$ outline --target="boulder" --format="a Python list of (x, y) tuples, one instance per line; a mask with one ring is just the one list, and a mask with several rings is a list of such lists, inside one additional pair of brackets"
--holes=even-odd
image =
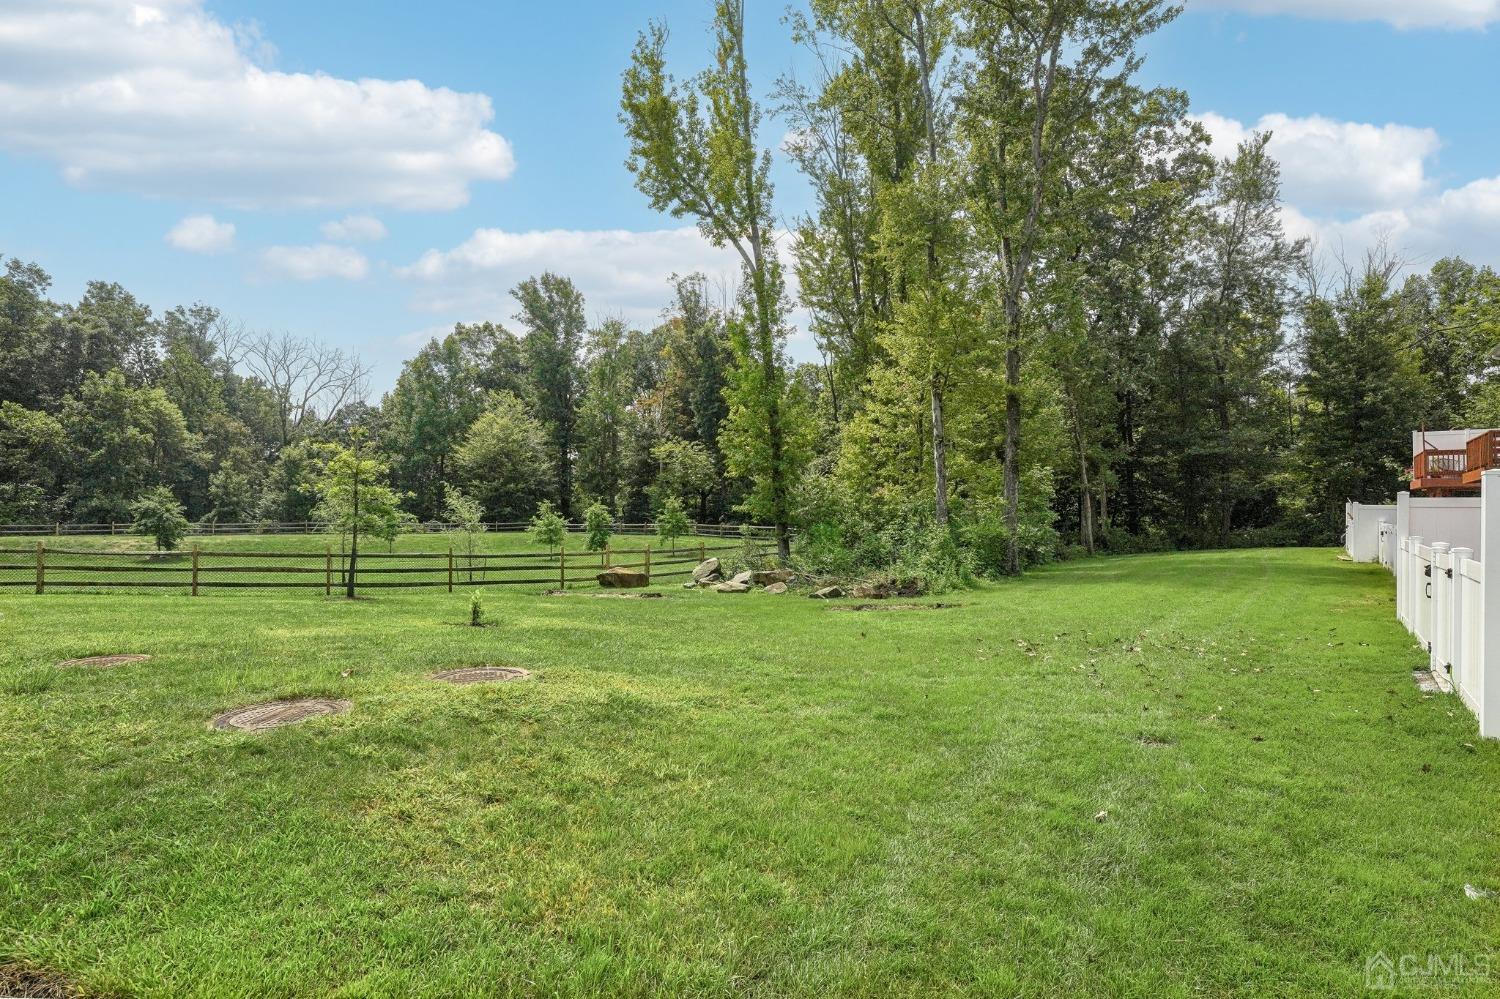
[(748, 587), (753, 584), (753, 579), (754, 573), (748, 570), (737, 574), (729, 580), (730, 584), (743, 585)]
[(788, 593), (788, 583), (778, 581), (771, 584), (765, 588), (765, 593), (778, 595)]
[(727, 593), (744, 593), (749, 592), (753, 588), (747, 583), (731, 581), (730, 582), (720, 583), (713, 587), (716, 592)]
[(607, 588), (634, 588), (649, 586), (649, 577), (643, 572), (621, 567), (612, 567), (598, 574), (596, 578), (600, 586)]
[(820, 599), (832, 599), (841, 598), (845, 595), (843, 588), (836, 586), (829, 586), (820, 589), (809, 595), (813, 598)]
[(707, 581), (715, 581), (721, 578), (720, 560), (715, 557), (710, 557), (699, 563), (692, 572), (692, 579), (695, 584)]
[(754, 585), (767, 586), (778, 583), (789, 583), (795, 578), (794, 573), (785, 569), (755, 571), (751, 573), (751, 581)]

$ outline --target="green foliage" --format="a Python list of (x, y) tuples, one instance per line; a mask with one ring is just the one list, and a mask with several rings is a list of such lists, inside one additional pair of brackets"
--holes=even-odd
[(539, 506), (529, 525), (531, 536), (535, 542), (544, 546), (550, 551), (557, 549), (562, 545), (566, 535), (566, 521), (554, 508), (550, 500), (543, 500)]
[(476, 590), (471, 594), (469, 608), (469, 624), (474, 627), (479, 627), (483, 626), (484, 620), (484, 613), (482, 595), (480, 591)]
[(545, 431), (539, 422), (530, 415), (522, 401), (513, 394), (500, 392), (489, 396), (486, 408), (469, 429), (455, 456), (457, 475), (466, 493), (481, 503), (489, 519), (502, 522), (518, 520), (534, 509), (539, 501), (553, 494), (553, 480)]
[(315, 518), (324, 523), (329, 532), (350, 537), (355, 548), (361, 535), (373, 536), (392, 544), (401, 531), (414, 525), (415, 517), (400, 508), (401, 495), (387, 485), (389, 471), (387, 463), (369, 453), (362, 432), (356, 431), (351, 447), (329, 444), (318, 447), (324, 463), (313, 481), (318, 500), (313, 512)]
[(584, 515), (584, 528), (586, 536), (586, 548), (590, 551), (603, 551), (609, 545), (614, 521), (611, 511), (601, 503), (595, 502), (586, 509)]
[(173, 551), (188, 531), (188, 522), (182, 505), (166, 486), (149, 489), (130, 505), (133, 522), (132, 528), (136, 533), (152, 537), (160, 550)]
[(456, 487), (448, 490), (444, 505), (444, 515), (453, 526), (452, 530), (463, 539), (466, 554), (471, 555), (475, 552), (480, 537), (486, 530), (483, 520), (483, 510), (480, 504)]
[(548, 439), (550, 464), (549, 481), (556, 486), (556, 498), (565, 517), (570, 513), (573, 488), (573, 465), (577, 442), (578, 409), (584, 383), (578, 366), (586, 328), (583, 296), (569, 278), (548, 272), (520, 283), (512, 292), (521, 309), (518, 318), (527, 331), (521, 342), (526, 380), (526, 396)]
[(57, 514), (58, 485), (64, 474), (68, 455), (67, 435), (59, 421), (47, 413), (30, 410), (14, 402), (0, 402), (0, 522), (19, 523), (45, 522), (54, 520)]
[(658, 511), (655, 524), (658, 537), (665, 543), (669, 543), (674, 553), (676, 539), (691, 534), (692, 525), (683, 508), (681, 501), (673, 495), (665, 500)]

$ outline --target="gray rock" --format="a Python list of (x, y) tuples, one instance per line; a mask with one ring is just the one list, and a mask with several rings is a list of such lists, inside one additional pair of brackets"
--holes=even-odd
[(830, 586), (819, 589), (810, 595), (812, 598), (821, 599), (829, 599), (842, 598), (845, 594), (843, 589), (838, 586)]
[(765, 592), (769, 594), (781, 595), (788, 592), (788, 587), (787, 582), (777, 582), (773, 583), (766, 587)]
[(796, 577), (790, 570), (782, 569), (768, 570), (755, 571), (751, 573), (753, 585), (768, 586), (777, 583), (788, 583)]
[(710, 557), (699, 563), (693, 571), (692, 578), (695, 583), (718, 580), (721, 576), (720, 560), (716, 557)]
[(753, 588), (747, 583), (743, 583), (731, 581), (730, 582), (720, 583), (713, 587), (716, 592), (727, 593), (744, 593), (749, 592)]
[(754, 573), (748, 570), (737, 574), (728, 581), (733, 584), (748, 586), (752, 585)]

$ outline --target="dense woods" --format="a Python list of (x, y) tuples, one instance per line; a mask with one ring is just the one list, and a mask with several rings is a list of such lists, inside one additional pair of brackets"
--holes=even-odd
[[(77, 303), (55, 302), (42, 265), (10, 259), (0, 280), (0, 522), (130, 521), (132, 503), (165, 486), (193, 520), (301, 520), (313, 515), (318, 477), (356, 429), (413, 519), (444, 519), (455, 491), (480, 503), (485, 520), (527, 519), (546, 501), (574, 520), (596, 502), (624, 520), (646, 520), (673, 503), (698, 520), (774, 523), (792, 554), (834, 571), (881, 567), (939, 578), (1016, 571), (1028, 563), (1097, 550), (1329, 542), (1341, 531), (1343, 500), (1386, 501), (1402, 486), (1413, 428), (1500, 425), (1500, 276), (1456, 258), (1411, 267), (1393, 246), (1353, 260), (1290, 238), (1282, 225), (1278, 169), (1261, 134), (1216, 162), (1182, 92), (1138, 83), (1138, 42), (1173, 15), (1159, 2), (815, 0), (788, 27), (815, 55), (822, 75), (751, 94), (740, 0), (721, 0), (702, 73), (673, 77), (664, 26), (644, 32), (623, 78), (621, 112), (635, 182), (653, 207), (691, 221), (743, 262), (737, 288), (682, 274), (664, 287), (662, 321), (646, 330), (613, 318), (591, 323), (585, 297), (565, 274), (539, 274), (514, 288), (515, 313), (455, 329), (407, 361), (393, 389), (373, 402), (360, 360), (312, 339), (253, 333), (204, 303), (156, 313), (115, 283), (92, 282)], [(778, 216), (769, 175), (771, 134), (786, 129), (785, 148), (814, 192), (816, 208), (800, 219)], [(788, 360), (789, 314), (798, 303), (810, 314), (817, 361)]]

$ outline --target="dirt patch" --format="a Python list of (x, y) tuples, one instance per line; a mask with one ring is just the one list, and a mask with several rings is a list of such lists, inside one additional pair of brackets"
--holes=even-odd
[(1173, 740), (1167, 737), (1149, 734), (1143, 734), (1137, 737), (1137, 742), (1141, 745), (1150, 748), (1157, 748), (1168, 747), (1174, 744)]
[(952, 603), (938, 603), (924, 604), (902, 603), (878, 604), (865, 603), (850, 605), (838, 605), (828, 608), (834, 611), (850, 611), (854, 612), (869, 611), (912, 611), (949, 609), (959, 607), (964, 605)]
[(152, 656), (140, 654), (116, 654), (81, 658), (62, 661), (55, 664), (60, 668), (84, 667), (89, 668), (110, 668), (128, 664), (149, 661)]
[(27, 966), (6, 963), (0, 965), (0, 996), (22, 999), (79, 999), (87, 994), (58, 974)]
[(269, 702), (237, 708), (220, 714), (209, 723), (211, 727), (218, 730), (259, 731), (297, 723), (315, 717), (342, 713), (353, 707), (349, 700), (318, 698), (307, 698)]
[(1420, 692), (1430, 694), (1443, 692), (1443, 688), (1432, 671), (1420, 669), (1412, 671), (1412, 678)]
[(517, 667), (493, 666), (464, 667), (431, 674), (431, 679), (454, 684), (466, 684), (490, 682), (504, 682), (527, 679), (531, 676), (530, 671)]
[(652, 592), (633, 592), (629, 593), (613, 592), (606, 592), (570, 591), (554, 589), (545, 591), (545, 595), (551, 597), (578, 597), (604, 599), (651, 600), (664, 598), (664, 594)]

